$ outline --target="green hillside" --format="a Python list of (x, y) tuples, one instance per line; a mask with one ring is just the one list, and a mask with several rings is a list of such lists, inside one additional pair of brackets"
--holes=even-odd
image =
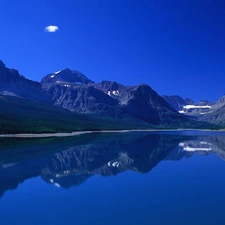
[(17, 97), (7, 96), (0, 95), (0, 133), (41, 133), (64, 132), (68, 132), (84, 130), (91, 130), (114, 129), (122, 129), (147, 128), (151, 128), (152, 126), (141, 121), (135, 118), (127, 117), (121, 118), (123, 119), (107, 118), (93, 115), (83, 114), (78, 113), (69, 111), (62, 108), (53, 106), (39, 102)]
[(162, 128), (199, 128), (214, 129), (219, 127), (217, 126), (202, 122), (197, 122), (183, 118), (176, 119), (171, 119), (166, 126), (154, 126), (139, 119), (128, 115), (124, 115), (123, 118), (116, 118), (85, 114), (78, 113), (69, 111), (62, 108), (39, 102), (17, 97), (7, 96), (0, 95), (0, 134), (25, 133), (44, 133), (69, 132), (87, 130), (99, 130), (122, 129), (148, 129), (155, 128), (153, 129)]

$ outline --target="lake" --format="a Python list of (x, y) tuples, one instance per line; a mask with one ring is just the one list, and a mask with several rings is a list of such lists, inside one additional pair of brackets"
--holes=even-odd
[(187, 131), (169, 132), (152, 132), (102, 133), (88, 134), (73, 137), (33, 139), (5, 138), (0, 138), (0, 220), (2, 225), (28, 225), (68, 224), (85, 225), (89, 224), (96, 225), (150, 225), (182, 225), (194, 225), (205, 224), (214, 225), (225, 224), (225, 133), (219, 132)]

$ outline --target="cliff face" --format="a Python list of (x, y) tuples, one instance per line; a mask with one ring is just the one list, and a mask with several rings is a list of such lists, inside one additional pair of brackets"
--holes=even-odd
[(81, 85), (72, 87), (68, 87), (61, 85), (57, 84), (52, 86), (48, 89), (48, 94), (54, 104), (54, 105), (62, 107), (71, 111), (75, 111), (84, 113), (88, 113), (103, 114), (108, 115), (110, 116), (114, 114), (114, 109), (113, 107), (117, 105), (118, 101), (117, 100), (112, 98), (101, 91), (91, 86)]

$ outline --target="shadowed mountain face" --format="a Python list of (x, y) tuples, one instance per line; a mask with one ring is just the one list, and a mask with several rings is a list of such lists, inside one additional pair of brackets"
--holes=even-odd
[(4, 63), (0, 60), (0, 94), (7, 95), (17, 96), (27, 98), (33, 100), (35, 100), (47, 102), (49, 101), (47, 96), (42, 89), (41, 84), (38, 82), (32, 81), (25, 78), (24, 76), (20, 75), (18, 71), (14, 69), (10, 69), (6, 68)]
[(184, 157), (190, 157), (197, 153), (204, 155), (215, 153), (225, 161), (225, 150), (224, 145), (225, 141), (225, 137), (217, 136), (186, 136), (167, 134), (156, 134), (138, 133), (134, 132), (129, 134), (93, 134), (69, 138), (58, 138), (35, 140), (36, 139), (25, 140), (11, 139), (13, 140), (3, 139), (0, 140), (0, 157), (1, 161), (0, 168), (0, 195), (3, 195), (5, 191), (17, 188), (20, 183), (32, 177), (41, 176), (43, 180), (59, 187), (68, 188), (79, 185), (92, 176), (96, 174), (103, 176), (113, 176), (128, 170), (143, 173), (147, 173), (160, 162), (163, 160), (179, 160)]
[(84, 84), (88, 84), (95, 83), (89, 79), (83, 74), (78, 71), (72, 70), (71, 70), (67, 68), (67, 69), (53, 73), (49, 74), (42, 79), (41, 82), (44, 89), (49, 89), (52, 85), (57, 84), (61, 84), (65, 86), (73, 85), (74, 86)]
[(213, 104), (211, 109), (209, 113), (204, 114), (199, 117), (197, 117), (198, 120), (203, 121), (204, 121), (225, 126), (225, 95), (224, 95), (214, 104)]
[(162, 98), (153, 90), (147, 85), (140, 85), (131, 90), (129, 94), (122, 97), (120, 102), (122, 107), (126, 112), (135, 116), (138, 118), (150, 123), (157, 125), (161, 123), (166, 125), (166, 123), (163, 118), (168, 118), (173, 119), (171, 118), (177, 117), (177, 119), (180, 115), (175, 112), (168, 104), (163, 98)]
[(103, 81), (99, 83), (95, 83), (79, 72), (66, 69), (48, 75), (43, 78), (41, 82), (43, 88), (46, 92), (54, 105), (59, 106), (72, 111), (76, 111), (84, 113), (104, 115), (114, 117), (121, 117), (125, 115), (129, 115), (137, 118), (151, 124), (157, 125), (161, 124), (165, 125), (169, 125), (175, 121), (172, 119), (177, 119), (175, 126), (188, 122), (187, 119), (174, 110), (166, 101), (147, 85), (131, 86), (125, 86), (114, 81)]
[(165, 96), (161, 96), (169, 103), (169, 105), (177, 111), (179, 111), (183, 109), (183, 106), (188, 105), (193, 105), (194, 103), (194, 101), (190, 99), (186, 98), (187, 99), (184, 99), (181, 97), (177, 95), (168, 96), (164, 95)]
[(175, 95), (171, 95), (173, 96), (162, 96), (169, 104), (169, 105), (177, 111), (185, 115), (190, 116), (199, 116), (204, 114), (210, 112), (212, 107), (214, 104), (211, 102), (206, 100), (202, 100), (198, 102), (194, 102), (193, 100), (189, 99), (188, 98), (184, 99), (179, 96)]
[(90, 86), (81, 86), (67, 87), (60, 85), (55, 85), (51, 87), (50, 87), (48, 91), (48, 93), (51, 97), (51, 98), (55, 105), (62, 107), (71, 111), (75, 111), (84, 113), (88, 113), (103, 114), (108, 115), (110, 116), (114, 114), (114, 110), (113, 106), (117, 105), (118, 101), (105, 94), (101, 91)]

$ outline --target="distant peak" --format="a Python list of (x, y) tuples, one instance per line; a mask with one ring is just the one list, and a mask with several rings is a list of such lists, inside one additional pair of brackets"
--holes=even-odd
[(141, 84), (137, 86), (136, 89), (142, 89), (151, 90), (152, 91), (153, 90), (149, 85), (145, 84)]
[(223, 95), (219, 100), (218, 99), (216, 103), (218, 104), (222, 104), (220, 103), (224, 104), (225, 102), (225, 95)]
[(92, 81), (79, 71), (68, 69), (70, 68), (66, 68), (50, 74), (49, 74), (43, 78), (41, 82), (43, 87), (48, 88), (53, 84), (58, 84), (71, 83), (71, 85), (84, 84), (86, 84), (95, 83)]
[(61, 72), (72, 72), (72, 70), (68, 68), (66, 68), (60, 71)]

